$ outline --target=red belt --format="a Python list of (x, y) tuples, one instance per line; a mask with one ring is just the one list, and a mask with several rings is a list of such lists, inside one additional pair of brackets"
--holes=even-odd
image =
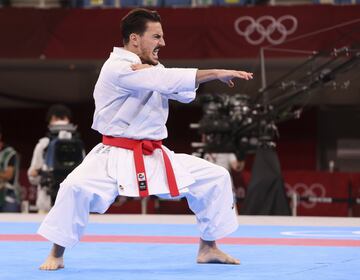
[(179, 193), (175, 177), (171, 163), (169, 158), (165, 151), (162, 148), (162, 141), (160, 140), (157, 141), (153, 140), (135, 140), (126, 138), (122, 138), (107, 136), (103, 135), (102, 143), (106, 145), (120, 147), (126, 149), (133, 150), (136, 173), (136, 176), (138, 184), (140, 197), (144, 197), (148, 196), (148, 187), (143, 155), (151, 155), (155, 149), (161, 149), (165, 166), (166, 172), (170, 193), (172, 197), (179, 196)]

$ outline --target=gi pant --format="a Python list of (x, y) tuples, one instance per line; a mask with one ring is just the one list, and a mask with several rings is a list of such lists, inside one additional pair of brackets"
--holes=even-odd
[[(63, 182), (60, 187), (55, 204), (40, 226), (38, 233), (54, 243), (64, 247), (73, 247), (81, 238), (88, 223), (90, 212), (104, 213), (119, 194), (117, 181), (110, 177), (107, 162), (109, 156), (105, 153), (99, 154), (90, 153), (84, 160)], [(222, 238), (236, 230), (238, 226), (229, 172), (224, 168), (196, 157), (184, 154), (175, 154), (176, 158), (191, 174), (196, 181), (188, 187), (189, 191), (180, 195), (186, 197), (190, 208), (196, 215), (200, 236), (204, 240), (212, 241)]]

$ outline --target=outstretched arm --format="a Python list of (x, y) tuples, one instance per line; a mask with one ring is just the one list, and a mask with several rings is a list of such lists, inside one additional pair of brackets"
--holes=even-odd
[[(218, 80), (222, 82), (227, 84), (230, 87), (234, 87), (234, 84), (233, 79), (242, 79), (249, 80), (253, 79), (253, 73), (248, 72), (244, 71), (231, 70), (217, 69), (210, 69), (206, 70), (197, 70), (196, 77), (196, 81), (197, 85), (203, 83), (214, 80)], [(134, 64), (131, 66), (132, 70), (139, 70), (148, 68), (153, 66), (146, 64)]]
[(215, 69), (211, 69), (209, 70), (198, 70), (196, 76), (196, 82), (199, 84), (214, 80), (218, 80), (222, 82), (227, 84), (230, 87), (234, 87), (234, 84), (233, 79), (242, 79), (249, 80), (253, 78), (253, 73), (245, 72), (246, 71), (227, 70)]

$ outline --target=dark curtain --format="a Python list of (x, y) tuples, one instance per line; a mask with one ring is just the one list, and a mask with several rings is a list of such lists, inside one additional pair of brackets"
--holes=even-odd
[(245, 215), (290, 215), (291, 213), (287, 197), (285, 192), (284, 183), (281, 172), (280, 164), (275, 150), (270, 148), (262, 148), (257, 150), (255, 160), (253, 165), (251, 178), (247, 190), (243, 206), (241, 209), (240, 214)]

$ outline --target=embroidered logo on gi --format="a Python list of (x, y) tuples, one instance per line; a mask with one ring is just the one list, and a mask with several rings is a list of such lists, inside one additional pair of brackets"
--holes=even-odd
[(137, 176), (139, 188), (141, 190), (145, 190), (147, 189), (146, 178), (145, 173), (137, 173)]
[(146, 181), (139, 181), (139, 189), (142, 190), (146, 190), (147, 188)]
[(98, 154), (104, 153), (108, 153), (109, 152), (111, 147), (109, 146), (102, 145), (94, 152)]
[(101, 152), (105, 147), (106, 146), (102, 145), (94, 152), (97, 153), (101, 153)]
[(144, 181), (146, 180), (145, 175), (145, 173), (138, 173), (137, 176), (137, 178), (139, 182)]

